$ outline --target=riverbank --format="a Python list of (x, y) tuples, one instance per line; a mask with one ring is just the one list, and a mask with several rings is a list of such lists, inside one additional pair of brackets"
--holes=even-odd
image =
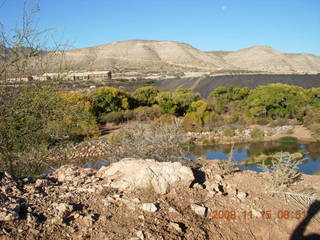
[(206, 132), (187, 132), (188, 137), (194, 140), (197, 145), (204, 145), (223, 144), (242, 143), (246, 143), (258, 141), (271, 141), (279, 139), (285, 137), (292, 137), (304, 142), (316, 142), (317, 140), (312, 136), (311, 131), (303, 126), (299, 125), (287, 125), (274, 127), (257, 125), (252, 125), (241, 130), (237, 129), (234, 130), (226, 128), (221, 128), (214, 131)]
[(269, 174), (236, 170), (226, 174), (217, 161), (208, 161), (202, 160), (183, 163), (161, 163), (148, 160), (127, 159), (98, 170), (81, 168), (69, 165), (63, 166), (50, 175), (34, 181), (28, 178), (18, 179), (4, 173), (0, 174), (1, 197), (0, 206), (0, 239), (136, 239), (213, 239), (217, 238), (232, 239), (263, 239), (267, 236), (274, 239), (289, 239), (299, 229), (299, 225), (305, 218), (309, 219), (304, 235), (314, 232), (319, 233), (319, 218), (307, 214), (312, 201), (320, 198), (320, 176), (302, 175), (300, 181), (277, 192), (272, 192), (273, 185)]

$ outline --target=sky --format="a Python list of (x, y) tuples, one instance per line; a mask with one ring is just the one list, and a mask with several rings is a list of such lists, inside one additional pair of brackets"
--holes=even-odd
[[(104, 44), (112, 42), (132, 39), (165, 40), (185, 42), (201, 50), (207, 51), (212, 50), (236, 50), (256, 45), (268, 45), (282, 52), (293, 53), (312, 53), (320, 56), (320, 0), (39, 0), (39, 10), (36, 17), (37, 29), (51, 29), (57, 41), (66, 41), (70, 43), (73, 49)], [(23, 11), (23, 0), (0, 0), (0, 21), (5, 27), (6, 31), (20, 24)]]

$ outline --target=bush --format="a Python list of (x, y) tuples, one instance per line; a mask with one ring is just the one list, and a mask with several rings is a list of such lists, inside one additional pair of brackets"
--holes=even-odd
[(165, 91), (159, 93), (157, 97), (157, 102), (158, 102), (161, 109), (161, 114), (173, 114), (177, 116), (182, 116), (186, 114), (190, 107), (192, 103), (197, 101), (201, 99), (200, 98), (199, 94), (194, 93), (189, 89), (177, 89), (175, 92)]
[(123, 112), (119, 111), (120, 112), (113, 112), (101, 114), (101, 116), (99, 118), (99, 122), (103, 124), (108, 123), (120, 123), (124, 121), (124, 117)]
[(159, 92), (159, 91), (156, 87), (150, 86), (146, 86), (148, 87), (144, 87), (136, 89), (133, 93), (132, 96), (135, 100), (138, 106), (151, 106), (155, 104), (156, 104), (156, 98)]
[(281, 118), (285, 118), (301, 120), (304, 116), (306, 111), (306, 107), (312, 100), (308, 91), (308, 90), (295, 86), (291, 86), (283, 84), (278, 83), (276, 84), (271, 84), (263, 86), (260, 86), (253, 90), (251, 92), (247, 99), (248, 107), (247, 109), (249, 114), (253, 117), (266, 117), (274, 119)]
[(262, 138), (264, 135), (264, 131), (258, 128), (253, 128), (251, 132), (250, 133), (251, 137), (254, 138)]
[(162, 124), (152, 123), (128, 125), (119, 131), (113, 142), (121, 150), (115, 154), (115, 158), (119, 160), (126, 157), (149, 159), (154, 159), (158, 161), (178, 161), (186, 159), (186, 154), (182, 146), (182, 144), (185, 139), (185, 135), (181, 127), (181, 122), (179, 119), (175, 119), (169, 124)]
[(176, 119), (176, 116), (175, 116), (171, 114), (166, 114), (162, 115), (153, 121), (156, 123), (162, 125), (162, 124), (166, 125), (164, 124), (169, 124)]
[(295, 182), (300, 178), (301, 174), (297, 172), (298, 169), (300, 164), (304, 161), (302, 154), (298, 153), (293, 153), (293, 154), (286, 152), (281, 152), (268, 156), (272, 159), (271, 160), (270, 164), (266, 165), (264, 161), (262, 165), (260, 165), (260, 168), (265, 172), (271, 172), (271, 179), (270, 179), (272, 183), (274, 188), (277, 189), (283, 187), (284, 185), (291, 184)]
[(235, 136), (235, 131), (231, 128), (226, 128), (223, 132), (224, 136), (227, 137), (231, 137)]
[(159, 117), (160, 115), (160, 107), (157, 105), (155, 105), (151, 107), (139, 107), (135, 109), (134, 110), (134, 114), (136, 119), (140, 121), (144, 121), (153, 120)]
[(133, 104), (133, 100), (132, 99), (127, 92), (115, 88), (109, 87), (101, 87), (96, 90), (91, 96), (91, 100), (93, 108), (93, 113), (97, 116), (101, 115), (103, 113), (117, 112), (123, 110), (129, 109), (131, 108)]
[[(32, 174), (34, 170), (39, 169), (48, 163), (48, 155), (52, 154), (52, 149), (61, 144), (66, 144), (69, 142), (82, 140), (87, 137), (91, 137), (99, 133), (95, 118), (90, 112), (90, 102), (83, 101), (75, 104), (71, 98), (69, 99), (56, 92), (39, 89), (34, 91), (27, 89), (20, 88), (18, 94), (9, 96), (5, 100), (5, 104), (1, 105), (0, 110), (0, 171), (8, 171), (12, 174), (17, 175), (21, 175), (25, 173)], [(32, 161), (26, 156), (34, 156)]]

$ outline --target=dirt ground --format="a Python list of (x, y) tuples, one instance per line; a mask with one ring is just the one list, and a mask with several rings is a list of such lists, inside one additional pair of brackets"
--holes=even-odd
[[(184, 164), (192, 168), (195, 178), (191, 185), (177, 184), (166, 194), (159, 195), (150, 189), (142, 189), (134, 191), (122, 191), (106, 186), (105, 180), (96, 176), (96, 170), (73, 167), (66, 167), (64, 172), (57, 173), (34, 181), (30, 179), (16, 179), (5, 173), (0, 173), (0, 239), (60, 239), (137, 239), (190, 239), (194, 240), (215, 239), (299, 239), (303, 236), (314, 234), (320, 235), (320, 211), (319, 201), (315, 203), (316, 199), (320, 199), (320, 176), (303, 175), (299, 181), (274, 192), (270, 174), (236, 170), (224, 174), (217, 161), (198, 160)], [(140, 205), (146, 203), (152, 208), (141, 209)], [(56, 179), (65, 179), (60, 182)]]

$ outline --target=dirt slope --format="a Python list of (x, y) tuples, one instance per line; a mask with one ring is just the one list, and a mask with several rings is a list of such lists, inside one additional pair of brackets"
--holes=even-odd
[(219, 70), (227, 68), (229, 65), (222, 58), (212, 55), (207, 54), (187, 44), (179, 42), (167, 41), (132, 40), (127, 41), (115, 42), (90, 48), (76, 49), (66, 52), (66, 56), (76, 61), (84, 63), (92, 60), (97, 67), (103, 64), (108, 65), (117, 64), (115, 65), (120, 65), (124, 63), (128, 63), (134, 65), (138, 68), (143, 68), (143, 66), (158, 65), (175, 65), (185, 67), (195, 67)]
[(123, 183), (131, 184), (116, 173), (108, 178), (101, 177), (96, 170), (67, 166), (63, 167), (47, 177), (33, 181), (27, 178), (21, 179), (16, 179), (5, 173), (0, 173), (0, 239), (45, 239), (49, 240), (78, 239), (93, 239), (170, 240), (249, 239), (263, 240), (268, 239), (302, 239), (302, 235), (320, 234), (320, 217), (314, 215), (320, 208), (319, 204), (310, 204), (320, 198), (319, 176), (313, 176), (303, 175), (299, 182), (278, 192), (271, 192), (272, 184), (268, 174), (236, 170), (230, 173), (224, 173), (217, 161), (209, 161), (199, 160), (186, 163), (194, 171), (195, 181), (189, 186), (180, 183), (171, 187), (167, 194), (156, 194), (151, 188), (131, 191), (123, 191), (109, 186), (108, 182), (122, 178)]
[[(268, 46), (256, 46), (244, 49), (227, 54), (224, 58), (227, 62), (236, 66), (243, 69), (254, 71), (261, 71), (279, 73), (301, 72), (300, 73), (306, 72), (310, 72), (309, 65), (303, 66), (298, 62), (294, 59), (287, 56), (275, 50)], [(304, 59), (299, 62), (304, 62)]]

